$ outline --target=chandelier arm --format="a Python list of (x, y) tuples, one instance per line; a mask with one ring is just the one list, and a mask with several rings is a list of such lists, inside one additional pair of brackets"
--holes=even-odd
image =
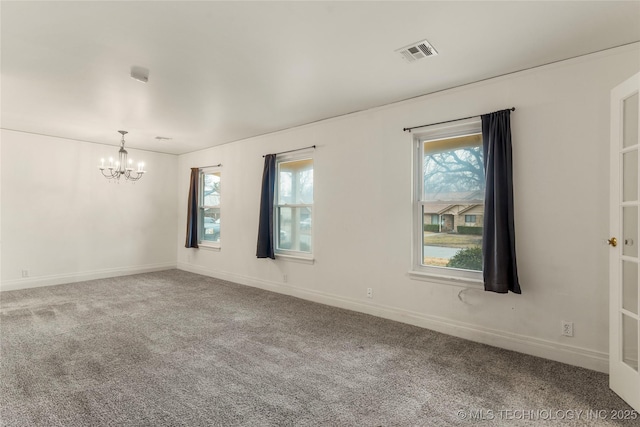
[(136, 181), (140, 178), (139, 173), (137, 177), (132, 176), (131, 172), (130, 170), (126, 170), (124, 174), (125, 179), (129, 181)]
[(104, 177), (110, 179), (114, 179), (118, 177), (119, 175), (117, 171), (116, 170), (112, 170), (110, 174), (105, 174), (105, 170), (101, 168), (101, 172)]
[(138, 180), (142, 177), (142, 174), (138, 172), (136, 176), (135, 177), (131, 176), (128, 177), (128, 181), (129, 180), (134, 182)]

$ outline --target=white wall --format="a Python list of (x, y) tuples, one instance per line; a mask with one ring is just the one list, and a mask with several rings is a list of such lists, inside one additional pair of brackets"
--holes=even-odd
[[(609, 89), (640, 69), (640, 48), (636, 44), (371, 110), (184, 155), (179, 157), (178, 192), (178, 267), (184, 269), (410, 323), (499, 346), (604, 371), (608, 362), (608, 248), (604, 241), (608, 234)], [(406, 127), (504, 109), (513, 106), (518, 108), (512, 115), (517, 246), (522, 295), (499, 295), (472, 288), (410, 278), (412, 218), (411, 181), (411, 135), (401, 130)], [(315, 144), (314, 264), (255, 258), (262, 155), (311, 145)], [(222, 251), (183, 248), (189, 167), (222, 163)], [(575, 322), (575, 337), (561, 337), (561, 320)], [(374, 299), (366, 299), (365, 288), (373, 287)]]
[[(6, 290), (100, 278), (175, 267), (176, 261), (175, 236), (177, 232), (176, 174), (177, 156), (128, 149), (130, 158), (145, 161), (148, 173), (137, 183), (110, 183), (102, 176), (97, 168), (100, 158), (116, 157), (118, 147), (88, 143), (11, 131), (1, 130), (1, 163), (2, 204), (1, 208), (2, 266), (1, 289)], [(27, 270), (30, 277), (22, 278), (22, 270)]]

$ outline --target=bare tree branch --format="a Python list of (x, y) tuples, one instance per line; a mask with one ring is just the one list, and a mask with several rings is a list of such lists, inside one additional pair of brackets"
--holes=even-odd
[(424, 187), (426, 193), (444, 193), (467, 192), (484, 189), (484, 173), (482, 161), (482, 154), (481, 147), (470, 147), (449, 151), (425, 155), (423, 164), (424, 176)]

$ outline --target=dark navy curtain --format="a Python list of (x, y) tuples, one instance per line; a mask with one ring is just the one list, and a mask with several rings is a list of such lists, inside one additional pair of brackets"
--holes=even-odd
[(482, 126), (484, 165), (486, 180), (483, 243), (482, 247), (484, 284), (485, 290), (500, 293), (521, 293), (516, 264), (514, 214), (512, 168), (512, 146), (510, 124), (510, 109), (482, 115)]
[(186, 239), (185, 248), (198, 248), (198, 192), (199, 168), (191, 168), (190, 184), (188, 198), (187, 228), (186, 231)]
[(259, 224), (256, 256), (259, 258), (268, 258), (275, 259), (275, 249), (273, 232), (274, 228), (273, 220), (274, 214), (274, 199), (276, 176), (276, 154), (270, 154), (265, 156), (262, 184), (259, 218)]

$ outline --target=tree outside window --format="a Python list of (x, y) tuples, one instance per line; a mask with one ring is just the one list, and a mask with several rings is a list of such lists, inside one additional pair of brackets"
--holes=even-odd
[(307, 257), (312, 251), (313, 172), (313, 159), (305, 159), (283, 160), (278, 161), (277, 190), (275, 209), (276, 217), (276, 251), (281, 253), (300, 254)]
[[(422, 165), (422, 191), (420, 203), (422, 210), (423, 226), (420, 232), (422, 243), (422, 265), (429, 266), (481, 271), (482, 267), (481, 245), (482, 241), (482, 227), (477, 225), (477, 219), (482, 217), (484, 210), (484, 174), (482, 146), (482, 137), (479, 132), (453, 137), (425, 140), (421, 143)], [(436, 230), (432, 223), (436, 214), (441, 219)]]
[(221, 191), (221, 172), (204, 169), (201, 173), (200, 178), (201, 186), (199, 213), (199, 241), (206, 244), (208, 242), (216, 245), (220, 243), (221, 229), (221, 209), (220, 205)]

